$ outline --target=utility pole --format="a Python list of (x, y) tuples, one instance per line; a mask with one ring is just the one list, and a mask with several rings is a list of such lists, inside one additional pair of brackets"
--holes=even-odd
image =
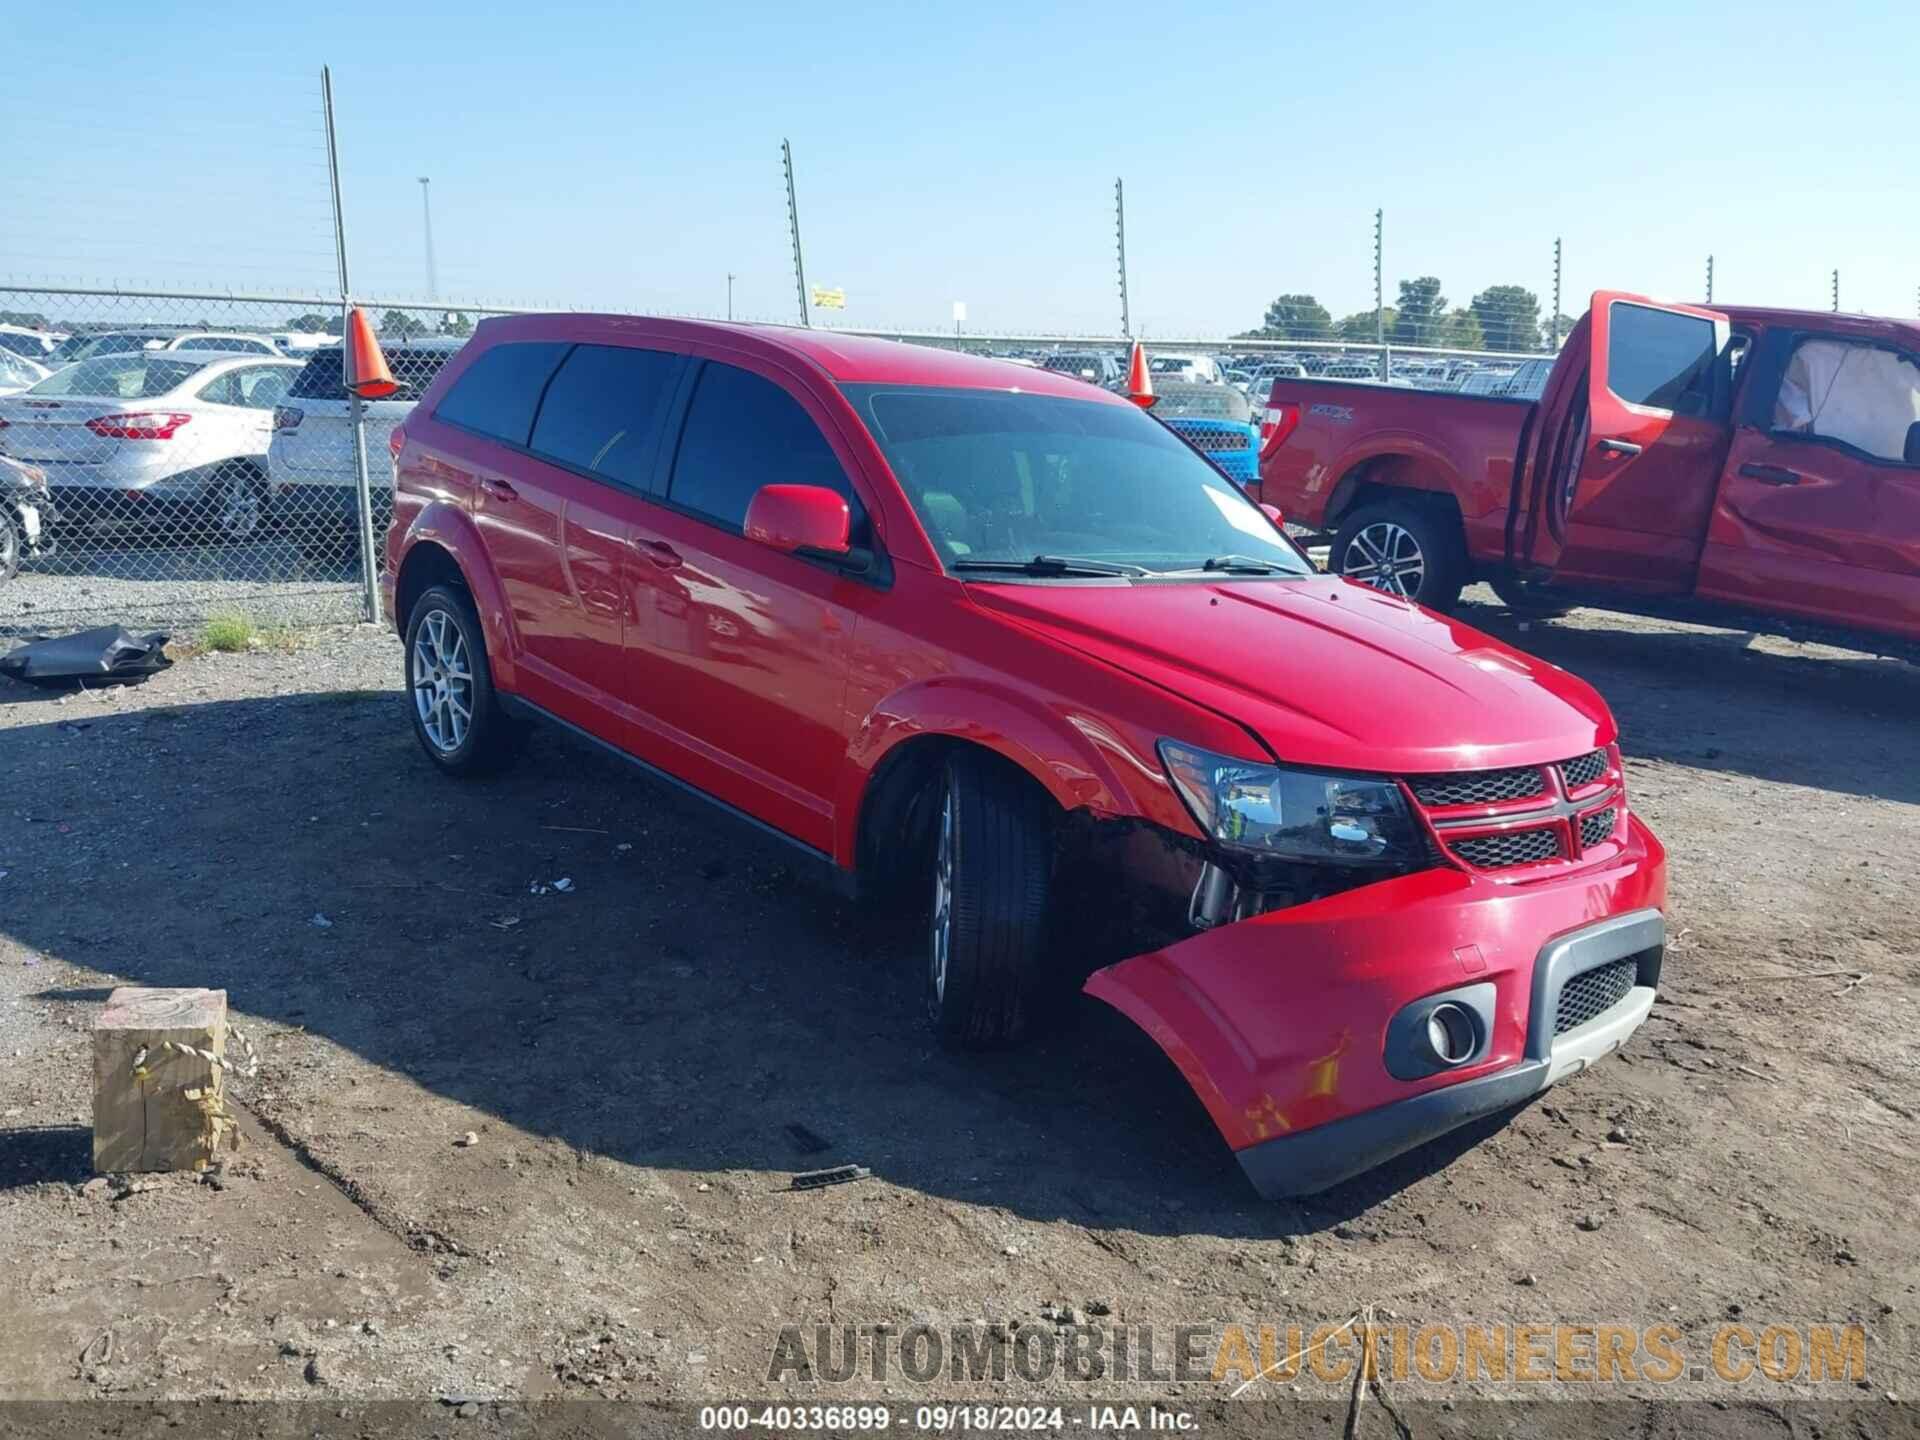
[(810, 327), (810, 323), (797, 204), (791, 145), (783, 138), (782, 151), (793, 253), (800, 322), (803, 327)]
[(1128, 340), (1132, 338), (1128, 287), (1125, 236), (1123, 180), (1116, 177), (1115, 188), (1117, 254), (1119, 289), (1121, 306), (1122, 336)]
[(1376, 341), (1384, 350), (1383, 249), (1383, 210), (1376, 208), (1373, 242), (1374, 276), (1374, 286), (1376, 306)]
[(422, 176), (417, 178), (422, 190), (427, 291), (426, 298), (431, 301), (437, 298), (437, 280), (430, 206), (430, 177)]
[(730, 322), (734, 318), (733, 305), (733, 289), (736, 276), (733, 272), (728, 272), (726, 277), (727, 289), (727, 318)]
[(1561, 344), (1560, 320), (1563, 313), (1562, 306), (1562, 240), (1556, 236), (1554, 243), (1552, 306), (1552, 318), (1550, 323), (1551, 349), (1557, 353)]
[(1832, 271), (1832, 309), (1834, 313), (1838, 313), (1840, 309), (1840, 273), (1837, 268)]
[[(380, 595), (374, 551), (371, 492), (364, 425), (364, 401), (356, 392), (349, 396), (364, 620), (377, 624), (380, 618)], [(322, 103), (335, 240), (342, 327), (340, 341), (344, 356), (352, 307), (339, 168), (330, 67), (321, 67)]]
[(1714, 297), (1714, 257), (1709, 253), (1706, 262), (1706, 288), (1705, 295), (1707, 304), (1712, 305)]

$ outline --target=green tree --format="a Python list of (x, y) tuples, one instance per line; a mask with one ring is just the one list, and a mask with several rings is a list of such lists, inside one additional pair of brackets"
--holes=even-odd
[[(1556, 350), (1555, 329), (1552, 320), (1542, 320), (1539, 326), (1539, 348), (1549, 351)], [(1558, 317), (1557, 335), (1559, 343), (1564, 343), (1575, 323), (1575, 318), (1563, 314)]]
[(1439, 344), (1452, 348), (1474, 350), (1488, 348), (1480, 319), (1472, 309), (1456, 308), (1443, 322)]
[(1265, 314), (1261, 335), (1268, 338), (1300, 340), (1325, 340), (1331, 332), (1332, 319), (1327, 309), (1311, 294), (1283, 294), (1270, 303)]
[[(1374, 342), (1376, 335), (1376, 311), (1366, 310), (1343, 317), (1334, 327), (1334, 337), (1344, 341), (1360, 343)], [(1382, 332), (1391, 339), (1394, 335), (1399, 316), (1398, 311), (1389, 305), (1379, 316)]]
[(429, 332), (426, 324), (405, 311), (389, 309), (382, 315), (378, 328), (381, 335), (405, 341), (422, 336)]
[(466, 337), (472, 333), (473, 327), (472, 321), (462, 311), (453, 311), (443, 315), (439, 328), (439, 334), (446, 336)]
[(1447, 302), (1441, 291), (1441, 282), (1437, 277), (1425, 276), (1409, 281), (1399, 281), (1399, 300), (1396, 319), (1389, 333), (1395, 343), (1409, 345), (1431, 345), (1437, 343), (1444, 331), (1447, 312)]
[(1475, 296), (1471, 303), (1471, 312), (1476, 318), (1487, 348), (1508, 351), (1532, 350), (1538, 342), (1541, 318), (1538, 295), (1518, 285), (1495, 285)]
[(330, 317), (319, 313), (308, 312), (288, 319), (284, 328), (297, 333), (320, 334), (328, 331)]

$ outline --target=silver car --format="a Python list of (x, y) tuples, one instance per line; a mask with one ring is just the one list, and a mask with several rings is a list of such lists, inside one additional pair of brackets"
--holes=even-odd
[(265, 526), (270, 503), (266, 459), (274, 411), (301, 367), (290, 360), (213, 352), (140, 350), (99, 356), (64, 368), (19, 394), (0, 399), (0, 452), (45, 471), (62, 524), (200, 533), (212, 531), (230, 540), (250, 539)]

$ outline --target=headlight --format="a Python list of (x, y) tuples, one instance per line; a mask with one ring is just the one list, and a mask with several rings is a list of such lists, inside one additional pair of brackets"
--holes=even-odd
[(1302, 862), (1354, 865), (1391, 865), (1417, 861), (1424, 852), (1398, 786), (1389, 780), (1288, 769), (1230, 758), (1164, 739), (1157, 746), (1168, 775), (1201, 829), (1222, 845)]

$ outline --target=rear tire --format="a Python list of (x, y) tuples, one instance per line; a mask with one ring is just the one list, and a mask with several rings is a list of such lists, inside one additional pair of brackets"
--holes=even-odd
[(260, 538), (268, 528), (269, 496), (266, 478), (250, 466), (238, 464), (226, 466), (216, 473), (212, 486), (214, 527), (223, 539), (231, 543), (242, 543)]
[(0, 509), (0, 584), (13, 579), (19, 571), (24, 541), (20, 529), (13, 515), (4, 509)]
[(1328, 560), (1329, 570), (1438, 611), (1448, 610), (1457, 603), (1468, 569), (1465, 545), (1457, 520), (1443, 508), (1399, 498), (1364, 505), (1347, 516), (1336, 531)]
[(438, 584), (424, 592), (415, 604), (407, 625), (405, 644), (407, 703), (416, 736), (429, 759), (444, 772), (462, 778), (494, 773), (512, 762), (524, 743), (524, 728), (504, 712), (492, 684), (484, 635), (470, 599), (458, 588)]
[(1030, 1013), (1041, 959), (1052, 870), (1052, 827), (1046, 799), (1024, 777), (987, 758), (963, 752), (948, 758), (936, 790), (926, 1000), (929, 1021), (943, 1042), (959, 1048), (985, 1049), (1009, 1046), (1022, 1038)]

